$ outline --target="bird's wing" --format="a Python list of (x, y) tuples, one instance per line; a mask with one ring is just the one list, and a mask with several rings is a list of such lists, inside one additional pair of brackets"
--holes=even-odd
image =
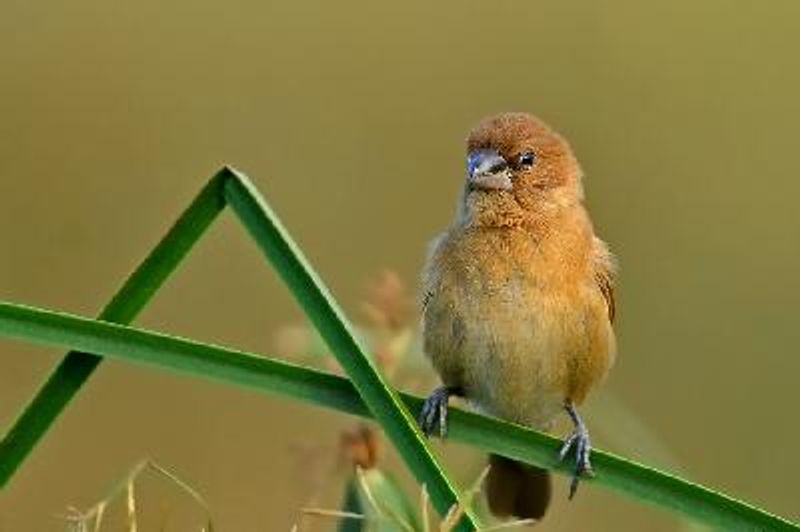
[(615, 278), (617, 267), (616, 262), (607, 245), (600, 238), (594, 237), (594, 264), (595, 280), (605, 300), (608, 312), (609, 320), (613, 323), (616, 311), (615, 305), (614, 288)]
[(423, 291), (421, 303), (421, 311), (423, 315), (435, 293), (438, 282), (438, 269), (437, 254), (442, 246), (442, 244), (445, 239), (446, 234), (441, 234), (436, 237), (429, 243), (428, 250), (422, 277)]

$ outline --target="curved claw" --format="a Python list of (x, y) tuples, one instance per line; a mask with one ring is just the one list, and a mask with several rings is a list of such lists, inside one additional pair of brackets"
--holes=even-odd
[(447, 434), (447, 422), (449, 397), (453, 393), (452, 390), (446, 387), (441, 387), (434, 390), (424, 403), (419, 416), (418, 422), (423, 433), (428, 437), (432, 435), (438, 426), (439, 437), (444, 438)]

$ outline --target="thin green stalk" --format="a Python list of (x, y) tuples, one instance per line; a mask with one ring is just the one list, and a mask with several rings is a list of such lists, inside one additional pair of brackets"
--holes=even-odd
[[(392, 388), (388, 386), (354, 337), (343, 313), (274, 214), (246, 176), (226, 166), (214, 176), (171, 230), (127, 282), (101, 315), (99, 319), (128, 324), (146, 304), (228, 202), (301, 305), (345, 370), (417, 479), (428, 486), (434, 506), (444, 515), (450, 507), (458, 503), (458, 495), (436, 461), (415, 423)], [(102, 360), (101, 356), (73, 351), (67, 355), (0, 443), (0, 487), (4, 486), (28, 454)], [(468, 514), (459, 524), (459, 531), (470, 531), (476, 528), (473, 517)]]
[[(41, 344), (103, 354), (129, 361), (265, 392), (282, 394), (304, 402), (364, 417), (372, 415), (353, 385), (347, 379), (252, 354), (75, 316), (7, 303), (0, 303), (0, 335)], [(593, 464), (597, 477), (586, 482), (611, 488), (634, 499), (669, 509), (725, 531), (752, 530), (799, 531), (798, 525), (721, 493), (596, 449), (593, 453)], [(526, 428), (453, 408), (450, 417), (450, 437), (483, 450), (569, 474), (569, 469), (554, 459), (560, 442), (554, 438)], [(413, 412), (417, 414), (422, 402), (420, 398), (399, 393), (402, 402)]]
[[(452, 506), (460, 504), (457, 493), (433, 456), (425, 439), (417, 427), (416, 423), (395, 392), (385, 381), (354, 335), (348, 321), (323, 283), (269, 206), (245, 175), (231, 169), (232, 178), (225, 181), (224, 192), (227, 201), (301, 306), (362, 397), (364, 401), (418, 481), (427, 486), (434, 506), (444, 516)], [(473, 516), (467, 514), (460, 524), (459, 530), (472, 530), (476, 528)]]
[[(149, 301), (224, 207), (221, 197), (221, 186), (228, 173), (223, 170), (213, 177), (174, 225), (150, 254), (133, 273), (101, 313), (99, 319), (119, 323), (130, 323)], [(66, 355), (0, 442), (0, 488), (4, 487), (12, 476), (65, 407), (102, 361), (102, 356), (73, 350)]]

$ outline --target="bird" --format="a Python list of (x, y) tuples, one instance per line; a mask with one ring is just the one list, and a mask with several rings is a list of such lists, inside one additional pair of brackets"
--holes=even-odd
[[(422, 327), (423, 349), (443, 383), (425, 401), (418, 420), (424, 435), (446, 437), (449, 397), (462, 397), (478, 411), (547, 432), (561, 414), (567, 413), (575, 429), (565, 439), (558, 456), (562, 461), (574, 453), (574, 469), (568, 497), (574, 497), (580, 478), (593, 475), (590, 459), (592, 447), (588, 429), (577, 409), (591, 390), (604, 380), (617, 355), (614, 331), (616, 261), (605, 242), (597, 237), (584, 202), (583, 173), (567, 140), (533, 114), (515, 112), (486, 117), (469, 133), (466, 144), (466, 177), (453, 222), (431, 242), (422, 275)], [(542, 519), (551, 500), (551, 479), (546, 470), (492, 454), (485, 490), (490, 510), (496, 517)]]

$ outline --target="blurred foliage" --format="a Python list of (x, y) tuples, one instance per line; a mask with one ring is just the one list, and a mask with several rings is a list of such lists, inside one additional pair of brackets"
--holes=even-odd
[[(418, 314), (414, 296), (410, 295), (405, 284), (396, 272), (386, 269), (367, 282), (360, 306), (362, 319), (354, 324), (357, 334), (380, 369), (396, 387), (423, 390), (422, 386), (435, 382), (435, 374), (431, 372), (422, 354), (418, 328)], [(285, 358), (340, 374), (341, 370), (315, 329), (305, 322), (285, 325), (277, 329), (274, 338), (275, 353)]]

